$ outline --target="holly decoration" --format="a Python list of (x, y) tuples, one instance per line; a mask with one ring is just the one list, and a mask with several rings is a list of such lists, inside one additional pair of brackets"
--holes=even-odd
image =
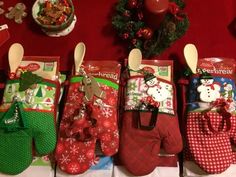
[(128, 43), (128, 49), (130, 50), (134, 48), (139, 48), (144, 56), (144, 57), (149, 58), (160, 54), (166, 49), (175, 41), (184, 35), (188, 28), (189, 22), (187, 16), (183, 11), (185, 4), (182, 0), (170, 0), (169, 5), (168, 11), (165, 17), (160, 26), (157, 30), (153, 30), (146, 25), (143, 16), (143, 0), (119, 0), (119, 1), (116, 7), (116, 14), (113, 16), (112, 21), (113, 26), (116, 30), (121, 39)]
[(20, 91), (24, 91), (28, 89), (28, 88), (32, 88), (35, 84), (42, 82), (42, 77), (41, 77), (37, 75), (32, 73), (33, 72), (28, 71), (27, 72), (23, 72), (20, 77), (19, 90)]

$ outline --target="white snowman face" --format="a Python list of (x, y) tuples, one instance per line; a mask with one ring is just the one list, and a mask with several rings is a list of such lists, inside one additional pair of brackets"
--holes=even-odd
[(215, 81), (212, 79), (200, 79), (200, 82), (205, 85), (208, 85), (213, 83)]
[(157, 80), (158, 79), (154, 78), (150, 80), (145, 83), (149, 86), (155, 86), (153, 85), (157, 84)]

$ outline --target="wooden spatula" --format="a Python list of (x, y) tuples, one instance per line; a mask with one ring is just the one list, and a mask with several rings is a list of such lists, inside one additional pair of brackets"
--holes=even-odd
[(197, 72), (198, 55), (198, 54), (197, 50), (194, 44), (187, 44), (184, 48), (184, 54), (186, 62), (188, 66), (192, 72), (192, 73), (196, 74)]
[(142, 59), (142, 54), (140, 50), (136, 48), (134, 49), (132, 49), (129, 54), (128, 59), (128, 65), (131, 70), (130, 69), (130, 73), (131, 77), (133, 75), (137, 75), (137, 72), (134, 71), (138, 71), (140, 68), (141, 63)]
[(20, 64), (22, 60), (24, 54), (24, 50), (22, 45), (18, 43), (15, 43), (11, 45), (8, 52), (8, 56), (10, 71), (10, 73), (16, 73), (16, 71)]
[(82, 42), (81, 42), (77, 44), (74, 50), (74, 59), (75, 69), (75, 73), (78, 74), (80, 69), (80, 67), (83, 61), (85, 55), (86, 47), (84, 43)]

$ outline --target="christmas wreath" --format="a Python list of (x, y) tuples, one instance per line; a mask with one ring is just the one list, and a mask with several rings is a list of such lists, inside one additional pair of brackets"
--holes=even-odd
[(168, 4), (168, 8), (166, 13), (158, 28), (156, 29), (150, 28), (146, 23), (143, 13), (144, 0), (120, 0), (116, 6), (116, 13), (112, 19), (112, 24), (117, 31), (118, 35), (125, 41), (127, 42), (130, 50), (134, 48), (139, 48), (142, 52), (143, 55), (147, 58), (158, 55), (171, 45), (175, 41), (184, 35), (189, 26), (189, 22), (187, 16), (183, 11), (185, 4), (182, 0), (170, 0)]

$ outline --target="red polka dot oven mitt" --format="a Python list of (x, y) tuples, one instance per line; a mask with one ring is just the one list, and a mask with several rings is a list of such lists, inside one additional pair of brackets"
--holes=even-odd
[[(169, 73), (168, 67), (155, 65), (150, 64), (147, 66), (139, 66), (143, 68), (138, 71), (130, 71), (131, 77), (130, 75), (126, 83), (125, 100), (125, 111), (122, 117), (122, 123), (120, 143), (119, 156), (122, 163), (126, 168), (130, 172), (134, 175), (140, 176), (141, 175), (146, 175), (150, 173), (156, 168), (159, 163), (159, 159), (158, 155), (162, 147), (165, 153), (174, 154), (179, 153), (182, 149), (182, 138), (179, 130), (178, 119), (176, 113), (176, 98), (175, 87), (171, 81), (168, 81), (168, 78), (162, 76), (167, 76)], [(153, 74), (159, 75), (157, 77)]]
[(194, 160), (204, 171), (210, 174), (221, 173), (229, 167), (233, 161), (233, 154), (231, 146), (231, 140), (235, 140), (235, 124), (233, 123), (236, 119), (235, 112), (235, 80), (234, 82), (235, 69), (234, 60), (218, 58), (206, 58), (198, 61), (198, 73), (190, 79), (188, 103), (187, 124), (186, 129), (187, 147), (187, 151), (190, 156), (190, 160)]
[(119, 145), (119, 139), (117, 119), (118, 92), (119, 86), (120, 66), (117, 62), (109, 61), (86, 61), (81, 68), (79, 74), (71, 77), (64, 110), (60, 126), (58, 141), (55, 155), (59, 169), (70, 174), (80, 174), (86, 171), (94, 164), (97, 159), (95, 152), (95, 147), (97, 143), (101, 146), (102, 153), (107, 156), (111, 156), (117, 153)]
[[(26, 169), (31, 163), (33, 159), (34, 150), (37, 155), (45, 155), (53, 152), (56, 144), (56, 130), (55, 126), (58, 98), (60, 90), (60, 84), (57, 78), (58, 74), (57, 72), (52, 72), (58, 65), (59, 57), (24, 57), (17, 67), (16, 71), (11, 73), (9, 78), (5, 86), (3, 101), (0, 107), (0, 172), (13, 175), (20, 173)], [(50, 64), (47, 69), (45, 67)]]

